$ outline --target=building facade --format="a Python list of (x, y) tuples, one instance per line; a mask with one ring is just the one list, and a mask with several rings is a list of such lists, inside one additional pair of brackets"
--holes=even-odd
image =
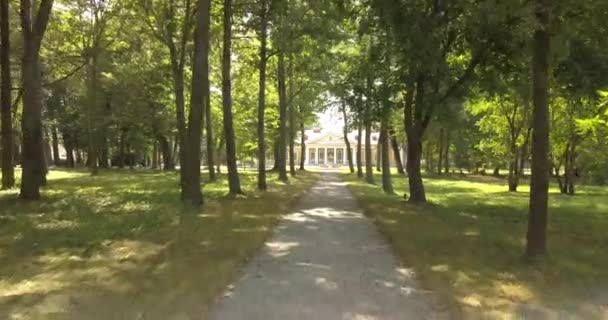
[[(300, 140), (298, 140), (295, 156), (296, 164), (300, 161), (303, 155), (305, 164), (311, 166), (318, 166), (335, 167), (348, 166), (347, 149), (343, 134), (329, 131), (324, 131), (319, 128), (305, 131), (305, 153), (302, 155)], [(374, 166), (379, 160), (378, 144), (379, 140), (379, 133), (372, 131), (371, 138), (372, 162)], [(358, 132), (355, 131), (348, 134), (349, 140), (354, 162), (357, 163), (357, 156), (356, 152), (358, 136)], [(362, 134), (362, 159), (361, 163), (365, 164), (365, 131)], [(394, 164), (394, 155), (392, 150), (389, 152), (391, 164)], [(403, 158), (402, 149), (399, 150)]]

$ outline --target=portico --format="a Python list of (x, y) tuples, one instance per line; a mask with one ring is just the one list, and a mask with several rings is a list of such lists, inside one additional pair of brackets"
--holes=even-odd
[[(322, 132), (320, 129), (306, 130), (305, 143), (305, 147), (304, 158), (305, 164), (312, 166), (325, 166), (336, 167), (348, 165), (347, 150), (343, 135), (339, 133), (329, 132)], [(376, 165), (377, 155), (378, 139), (379, 133), (371, 133), (372, 164)], [(357, 162), (356, 154), (357, 138), (357, 132), (353, 132), (348, 134), (351, 149), (354, 162)], [(295, 151), (295, 158), (296, 162), (300, 161), (301, 153), (301, 147), (298, 140), (298, 145)], [(365, 163), (364, 155), (362, 150), (362, 163)], [(362, 149), (366, 146), (362, 144)]]

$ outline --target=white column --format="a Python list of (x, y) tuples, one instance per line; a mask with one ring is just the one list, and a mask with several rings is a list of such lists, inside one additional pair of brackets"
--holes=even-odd
[(337, 164), (337, 156), (336, 152), (337, 148), (334, 147), (333, 158), (333, 163), (334, 165)]
[(304, 163), (307, 164), (308, 162), (308, 148), (305, 144), (304, 148), (305, 146), (304, 150), (304, 154), (302, 156), (304, 160)]
[(316, 165), (320, 164), (318, 163), (319, 159), (319, 148), (317, 148), (319, 147), (315, 148), (315, 165)]

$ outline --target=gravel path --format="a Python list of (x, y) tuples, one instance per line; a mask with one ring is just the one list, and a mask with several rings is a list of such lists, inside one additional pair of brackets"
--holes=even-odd
[(430, 319), (435, 318), (432, 295), (419, 289), (411, 270), (401, 266), (386, 242), (377, 231), (371, 222), (364, 217), (351, 193), (335, 174), (324, 173), (320, 181), (304, 196), (291, 214), (287, 215), (265, 247), (243, 270), (243, 275), (216, 304), (211, 307), (209, 318), (222, 320), (245, 319), (257, 320), (288, 319)]

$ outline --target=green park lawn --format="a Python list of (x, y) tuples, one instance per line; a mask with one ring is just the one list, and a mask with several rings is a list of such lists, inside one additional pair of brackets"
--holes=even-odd
[(345, 179), (364, 209), (390, 241), (406, 265), (412, 266), (425, 287), (438, 293), (442, 307), (453, 315), (449, 318), (520, 319), (520, 314), (532, 314), (531, 318), (557, 318), (602, 319), (608, 315), (608, 187), (580, 186), (576, 196), (561, 195), (552, 187), (550, 199), (550, 221), (548, 229), (549, 254), (547, 259), (532, 266), (523, 259), (527, 221), (528, 186), (522, 186), (519, 193), (508, 193), (505, 180), (479, 176), (461, 176), (456, 174), (448, 177), (429, 177), (424, 180), (430, 204), (419, 206), (410, 205), (403, 200), (403, 193), (408, 192), (406, 177), (394, 175), (393, 180), (398, 195), (390, 196), (381, 192), (381, 175), (376, 175), (376, 185), (369, 185), (352, 175), (345, 175)]
[(99, 176), (92, 177), (87, 172), (52, 170), (41, 202), (26, 203), (17, 199), (17, 190), (0, 191), (0, 319), (158, 319), (168, 320), (200, 317), (209, 303), (233, 280), (240, 265), (257, 250), (271, 233), (272, 227), (300, 194), (315, 182), (318, 176), (313, 173), (303, 174), (285, 184), (278, 182), (274, 176), (269, 174), (269, 192), (261, 194), (255, 191), (256, 174), (252, 172), (241, 173), (241, 179), (246, 195), (235, 199), (227, 198), (227, 182), (223, 180), (203, 186), (206, 202), (202, 210), (184, 207), (179, 200), (177, 174), (148, 171), (102, 171)]

